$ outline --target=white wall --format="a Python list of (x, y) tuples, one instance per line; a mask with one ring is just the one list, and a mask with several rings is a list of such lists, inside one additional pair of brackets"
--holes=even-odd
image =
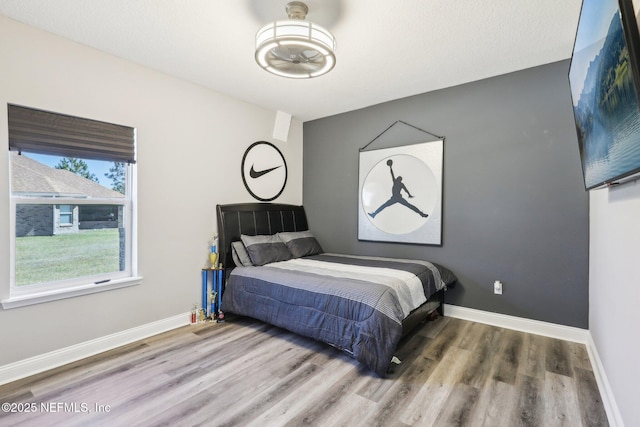
[(9, 291), (9, 199), (6, 104), (12, 103), (131, 126), (137, 128), (138, 150), (139, 273), (145, 278), (141, 285), (123, 289), (8, 310), (0, 310), (0, 366), (187, 312), (193, 304), (199, 302), (200, 270), (206, 259), (208, 238), (215, 229), (215, 204), (252, 201), (239, 175), (243, 151), (252, 143), (259, 140), (271, 141), (283, 151), (289, 166), (287, 188), (277, 201), (300, 204), (302, 200), (302, 123), (294, 118), (287, 143), (271, 140), (276, 113), (219, 94), (24, 25), (0, 16), (0, 243), (0, 298), (7, 298)]
[(640, 383), (640, 366), (638, 362), (640, 348), (640, 180), (617, 187), (590, 192), (590, 306), (589, 327), (616, 403), (625, 425), (632, 426), (640, 424), (640, 405), (638, 405), (637, 388)]

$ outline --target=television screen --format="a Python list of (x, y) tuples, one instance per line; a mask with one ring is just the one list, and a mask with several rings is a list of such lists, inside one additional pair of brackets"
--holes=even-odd
[[(569, 73), (569, 80), (585, 185), (586, 189), (598, 188), (636, 178), (640, 173), (640, 110), (638, 98), (637, 83), (634, 76), (637, 72), (636, 51), (629, 49), (631, 32), (628, 27), (632, 25), (637, 39), (637, 25), (633, 15), (625, 22), (617, 0), (583, 0)], [(631, 46), (636, 46), (636, 41), (632, 39)]]

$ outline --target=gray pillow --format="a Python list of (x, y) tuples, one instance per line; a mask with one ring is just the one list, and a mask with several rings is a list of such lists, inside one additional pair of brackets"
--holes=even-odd
[(253, 266), (253, 264), (246, 249), (244, 245), (241, 241), (236, 241), (231, 243), (232, 249), (232, 256), (234, 263), (238, 266)]
[(258, 266), (274, 262), (290, 260), (292, 256), (287, 247), (277, 235), (259, 235), (255, 236), (241, 235), (241, 239), (248, 253), (253, 265)]
[(308, 231), (294, 232), (282, 232), (277, 234), (279, 238), (283, 241), (294, 258), (296, 258), (318, 254), (323, 252), (321, 246), (311, 232), (307, 230)]

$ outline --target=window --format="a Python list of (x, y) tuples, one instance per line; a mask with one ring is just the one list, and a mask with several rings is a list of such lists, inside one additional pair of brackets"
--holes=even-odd
[(64, 227), (65, 226), (73, 226), (73, 205), (59, 205), (59, 212), (60, 226)]
[(138, 283), (135, 249), (135, 205), (134, 166), (135, 133), (133, 128), (17, 106), (9, 105), (10, 197), (12, 237), (11, 247), (10, 297), (2, 302), (4, 309), (105, 290)]

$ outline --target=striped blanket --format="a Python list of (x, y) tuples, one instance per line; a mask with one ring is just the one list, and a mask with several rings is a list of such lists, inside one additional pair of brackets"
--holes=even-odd
[(274, 263), (259, 267), (237, 267), (231, 273), (223, 295), (222, 307), (223, 311), (251, 317), (330, 344), (346, 352), (381, 376), (385, 375), (402, 334), (402, 320), (413, 310), (425, 302), (432, 294), (446, 286), (442, 278), (440, 267), (426, 261), (328, 254), (321, 254), (313, 256)]

